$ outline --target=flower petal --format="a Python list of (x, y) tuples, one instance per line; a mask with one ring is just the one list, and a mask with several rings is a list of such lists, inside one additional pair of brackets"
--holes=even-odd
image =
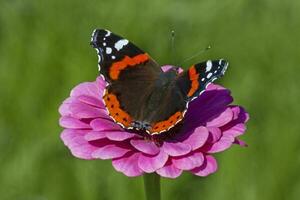
[(103, 90), (94, 82), (85, 82), (78, 85), (74, 88), (72, 90), (70, 96), (75, 97), (81, 96), (83, 95), (87, 96), (91, 96), (97, 99), (101, 98), (102, 93), (103, 95)]
[(220, 140), (215, 143), (212, 144), (210, 148), (205, 152), (210, 153), (215, 153), (223, 151), (227, 149), (233, 144), (234, 140), (235, 139), (231, 136), (227, 135), (223, 135), (220, 139)]
[(192, 170), (190, 171), (194, 174), (198, 176), (208, 176), (208, 175), (213, 173), (217, 171), (218, 165), (217, 167), (217, 163), (214, 157), (209, 155), (208, 155), (204, 157), (206, 158), (205, 159), (203, 165)]
[(207, 121), (207, 126), (210, 127), (220, 127), (226, 124), (231, 121), (233, 117), (233, 113), (231, 109), (232, 108), (228, 108), (218, 116), (210, 121), (208, 123)]
[(169, 160), (165, 166), (157, 170), (156, 169), (156, 173), (160, 175), (161, 176), (168, 178), (176, 178), (181, 175), (182, 171), (182, 170), (175, 167), (170, 160)]
[(248, 146), (245, 142), (241, 140), (236, 138), (234, 142), (234, 144), (237, 144), (243, 147), (247, 147)]
[(75, 117), (80, 119), (85, 118), (102, 118), (111, 119), (106, 111), (106, 110), (94, 107), (87, 104), (85, 104), (80, 102), (78, 103), (72, 103), (69, 107), (69, 109), (71, 113), (71, 115)]
[(178, 73), (182, 73), (184, 71), (180, 66), (179, 68), (171, 65), (164, 65), (166, 66), (162, 66), (161, 68), (163, 72), (166, 72), (173, 68), (174, 68), (175, 70), (176, 68)]
[(104, 132), (100, 131), (89, 131), (84, 137), (84, 139), (88, 141), (92, 141), (101, 139), (106, 138), (106, 134)]
[(151, 141), (147, 141), (142, 139), (135, 139), (130, 141), (131, 145), (138, 150), (146, 154), (153, 155), (155, 155), (159, 153), (160, 151), (158, 147)]
[(69, 129), (65, 129), (61, 134), (61, 136), (60, 136), (64, 143), (70, 150), (73, 156), (83, 159), (87, 159), (89, 160), (94, 158), (91, 156), (92, 152), (96, 150), (97, 148), (91, 145), (85, 140), (84, 139), (84, 135), (89, 131), (87, 130), (79, 130)]
[(187, 138), (181, 138), (180, 141), (191, 146), (192, 150), (195, 150), (203, 146), (207, 140), (209, 135), (207, 128), (203, 127), (197, 127), (192, 133), (188, 134), (186, 134), (187, 136)]
[(114, 122), (110, 120), (99, 118), (97, 119), (92, 120), (90, 124), (93, 130), (98, 131), (111, 131), (116, 130), (114, 131), (119, 131), (123, 130), (119, 125)]
[(168, 156), (165, 152), (161, 151), (160, 152), (160, 153), (154, 156), (151, 155), (141, 154), (138, 161), (139, 168), (140, 168), (145, 172), (150, 173), (154, 172), (158, 169), (163, 167), (167, 161), (168, 160)]
[(218, 141), (221, 137), (222, 136), (222, 132), (221, 132), (220, 128), (214, 127), (208, 127), (209, 133), (209, 137), (208, 142), (210, 143), (214, 143)]
[(133, 138), (135, 135), (131, 133), (124, 131), (105, 131), (105, 134), (108, 139), (115, 141), (123, 141), (130, 138)]
[(246, 130), (246, 125), (241, 123), (239, 124), (237, 124), (224, 131), (223, 132), (224, 135), (230, 135), (234, 137), (236, 137), (243, 134)]
[(115, 169), (120, 172), (121, 172), (127, 176), (131, 177), (138, 176), (143, 174), (143, 171), (139, 168), (138, 163), (138, 158), (139, 160), (140, 153), (129, 153), (122, 157), (117, 159), (113, 159), (112, 164)]
[(80, 102), (93, 106), (99, 108), (105, 109), (105, 107), (103, 101), (101, 99), (103, 98), (99, 96), (99, 98), (96, 98), (92, 96), (82, 95), (81, 95), (77, 97)]
[(193, 152), (189, 154), (184, 156), (178, 157), (176, 157), (172, 158), (172, 162), (176, 168), (184, 170), (189, 170), (193, 169), (202, 165), (204, 160), (204, 157), (202, 152)]
[(189, 153), (192, 149), (190, 145), (179, 142), (169, 142), (165, 141), (161, 147), (164, 152), (171, 156), (179, 156), (184, 155)]
[(72, 97), (68, 97), (67, 99), (63, 101), (63, 102), (59, 108), (59, 113), (63, 116), (71, 116), (70, 106), (75, 100), (76, 102), (76, 99)]
[(182, 129), (185, 131), (189, 131), (204, 124), (219, 115), (226, 110), (227, 107), (233, 100), (228, 90), (220, 89), (222, 90), (212, 90), (206, 91), (201, 95), (190, 103), (187, 112), (185, 116), (185, 122), (189, 122), (188, 123), (184, 123)]
[(60, 125), (61, 126), (65, 128), (76, 129), (87, 129), (91, 128), (90, 125), (83, 122), (78, 119), (72, 117), (62, 116), (60, 119), (59, 123)]
[(130, 149), (126, 148), (123, 146), (112, 144), (111, 145), (107, 145), (94, 151), (92, 154), (92, 156), (93, 158), (108, 159), (118, 158), (124, 155), (128, 152), (131, 151)]

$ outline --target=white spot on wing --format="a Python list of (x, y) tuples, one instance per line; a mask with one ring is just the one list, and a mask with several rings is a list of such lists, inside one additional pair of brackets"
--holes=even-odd
[(110, 58), (114, 59), (117, 57), (113, 56)]
[(123, 39), (118, 41), (117, 41), (114, 46), (118, 51), (123, 48), (123, 47), (129, 43), (129, 41), (125, 39)]
[(212, 61), (210, 60), (209, 59), (206, 63), (206, 72), (210, 71), (212, 67)]
[(112, 53), (112, 49), (109, 47), (107, 47), (106, 50), (106, 54), (111, 54)]
[(110, 36), (111, 32), (107, 30), (106, 29), (107, 32), (105, 36), (106, 37)]
[(207, 78), (209, 79), (212, 75), (212, 73), (208, 73)]

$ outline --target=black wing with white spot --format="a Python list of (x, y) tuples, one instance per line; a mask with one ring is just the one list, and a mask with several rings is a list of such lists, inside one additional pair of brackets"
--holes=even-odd
[(111, 82), (118, 80), (120, 76), (126, 69), (145, 64), (148, 62), (151, 62), (151, 66), (155, 68), (154, 71), (160, 72), (160, 68), (158, 64), (146, 53), (131, 42), (125, 39), (118, 35), (113, 33), (108, 30), (102, 29), (96, 29), (93, 33), (91, 39), (91, 43), (92, 47), (96, 49), (98, 56), (98, 67), (101, 74), (105, 77), (106, 81)]
[(218, 60), (212, 60), (214, 61), (208, 60), (208, 61), (193, 65), (186, 71), (179, 75), (176, 81), (177, 86), (179, 87), (181, 92), (186, 96), (187, 101), (190, 101), (201, 94), (206, 88), (208, 85), (210, 83), (224, 75), (225, 72), (228, 66), (228, 62), (222, 59)]

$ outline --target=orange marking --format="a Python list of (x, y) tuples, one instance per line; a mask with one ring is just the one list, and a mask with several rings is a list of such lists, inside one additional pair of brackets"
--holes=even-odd
[(174, 125), (180, 120), (183, 118), (183, 113), (179, 111), (177, 112), (171, 116), (167, 120), (158, 122), (153, 125), (151, 130), (150, 131), (151, 133), (164, 131), (168, 129), (170, 127)]
[(131, 58), (132, 57), (126, 56), (123, 59), (123, 60), (113, 63), (109, 71), (109, 75), (112, 80), (117, 80), (121, 71), (125, 69), (130, 66), (131, 67), (147, 61), (149, 60), (149, 56), (145, 53), (146, 54), (140, 54)]
[(191, 68), (190, 66), (188, 73), (189, 71), (189, 76), (191, 83), (191, 87), (187, 95), (190, 97), (196, 92), (199, 87), (199, 83), (198, 78), (199, 80), (199, 75), (196, 70), (194, 64)]
[(107, 93), (106, 91), (106, 93), (103, 97), (105, 104), (106, 107), (111, 117), (116, 121), (120, 123), (126, 127), (128, 127), (131, 125), (132, 119), (129, 114), (120, 108), (120, 104), (117, 98), (117, 96), (111, 93)]

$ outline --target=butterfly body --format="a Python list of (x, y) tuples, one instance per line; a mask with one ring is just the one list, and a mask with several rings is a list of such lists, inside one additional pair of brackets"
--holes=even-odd
[(160, 66), (146, 53), (127, 40), (109, 31), (101, 29), (96, 29), (93, 33), (91, 41), (92, 46), (97, 50), (98, 56), (98, 63), (100, 72), (104, 77), (108, 84), (105, 93), (103, 97), (105, 105), (112, 119), (126, 129), (135, 129), (145, 131), (150, 134), (158, 134), (167, 131), (173, 127), (183, 119), (189, 102), (200, 95), (205, 89), (208, 84), (223, 75), (228, 65), (226, 61), (222, 60), (208, 61), (191, 66), (187, 71), (179, 73), (176, 68), (172, 68), (165, 72), (163, 72)]

